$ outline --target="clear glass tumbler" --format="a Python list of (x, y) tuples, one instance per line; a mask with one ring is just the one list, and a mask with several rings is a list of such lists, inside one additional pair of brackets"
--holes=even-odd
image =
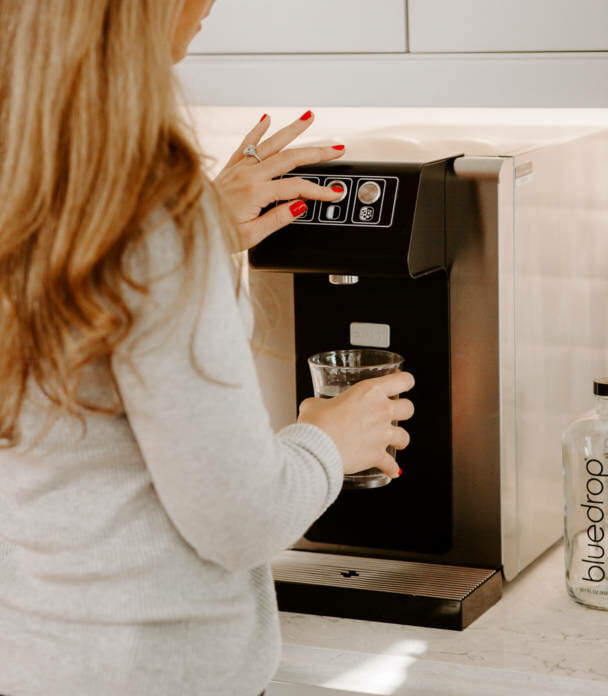
[[(402, 356), (393, 352), (375, 349), (349, 349), (324, 352), (311, 356), (308, 360), (312, 378), (315, 398), (333, 398), (359, 381), (381, 376), (399, 371), (404, 361)], [(392, 479), (377, 468), (371, 468), (354, 474), (345, 474), (343, 488), (348, 489), (357, 489), (376, 488), (389, 484)], [(388, 446), (387, 451), (391, 456), (396, 457), (395, 447)]]

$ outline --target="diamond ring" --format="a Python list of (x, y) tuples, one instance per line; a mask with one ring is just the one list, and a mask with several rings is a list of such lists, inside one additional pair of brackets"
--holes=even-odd
[(251, 156), (255, 157), (258, 161), (261, 164), (262, 160), (259, 156), (256, 150), (256, 146), (252, 144), (252, 145), (247, 146), (243, 151), (243, 155), (247, 156)]

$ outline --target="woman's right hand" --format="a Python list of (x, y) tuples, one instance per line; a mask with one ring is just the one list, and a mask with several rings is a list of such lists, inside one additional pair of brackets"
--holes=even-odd
[(410, 390), (414, 385), (414, 377), (408, 372), (398, 372), (358, 382), (337, 396), (329, 399), (309, 398), (301, 403), (297, 422), (313, 424), (325, 431), (333, 440), (341, 455), (345, 474), (352, 474), (375, 466), (392, 478), (399, 477), (399, 468), (395, 460), (385, 449), (390, 445), (402, 451), (409, 443), (410, 437), (406, 430), (391, 422), (407, 420), (414, 414), (414, 406), (410, 400), (389, 398)]
[[(217, 175), (215, 182), (232, 211), (237, 222), (240, 241), (240, 250), (247, 250), (304, 213), (306, 209), (302, 199), (335, 202), (343, 193), (326, 186), (321, 186), (308, 179), (298, 176), (282, 177), (295, 168), (334, 160), (344, 155), (344, 145), (318, 147), (314, 146), (284, 149), (314, 123), (314, 114), (309, 110), (293, 123), (260, 142), (270, 125), (270, 117), (266, 115), (246, 136), (221, 172)], [(262, 161), (258, 163), (255, 158), (243, 155), (243, 148), (254, 144)], [(276, 201), (286, 201), (278, 205), (260, 216), (263, 208)]]

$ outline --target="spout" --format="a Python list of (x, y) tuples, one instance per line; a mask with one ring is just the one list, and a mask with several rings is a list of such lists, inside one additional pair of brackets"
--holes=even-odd
[(350, 285), (358, 283), (360, 277), (356, 275), (335, 275), (329, 274), (329, 282), (334, 285)]

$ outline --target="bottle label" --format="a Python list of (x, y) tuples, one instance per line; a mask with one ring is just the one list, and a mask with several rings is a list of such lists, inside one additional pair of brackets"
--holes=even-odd
[(585, 510), (588, 525), (586, 531), (585, 543), (581, 548), (582, 553), (584, 549), (584, 556), (580, 559), (584, 570), (581, 580), (591, 584), (603, 582), (607, 577), (606, 562), (608, 555), (608, 540), (605, 533), (606, 505), (606, 489), (608, 485), (608, 463), (603, 462), (596, 458), (590, 458), (585, 461), (586, 480), (585, 489), (586, 499), (580, 506)]

